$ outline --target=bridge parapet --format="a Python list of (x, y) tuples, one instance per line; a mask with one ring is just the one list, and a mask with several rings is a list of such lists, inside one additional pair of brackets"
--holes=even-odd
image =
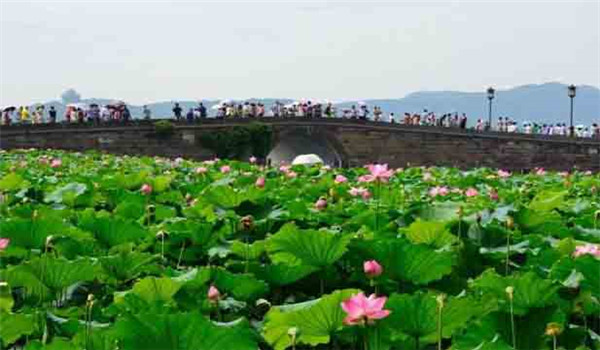
[[(426, 127), (347, 119), (267, 118), (260, 119), (206, 120), (196, 124), (174, 123), (173, 134), (169, 137), (157, 137), (153, 121), (135, 121), (127, 125), (54, 124), (4, 126), (0, 128), (0, 149), (27, 148), (54, 148), (74, 150), (96, 149), (121, 154), (176, 156), (204, 159), (212, 158), (216, 152), (201, 145), (199, 135), (256, 122), (271, 126), (275, 148), (295, 136), (304, 138), (307, 142), (322, 143), (343, 165), (360, 165), (370, 162), (386, 162), (395, 167), (411, 165), (444, 165), (464, 167), (485, 166), (517, 170), (538, 167), (565, 170), (575, 167), (600, 171), (600, 140), (554, 136), (493, 132), (478, 132), (453, 128)], [(300, 145), (288, 145), (299, 153), (306, 153)], [(331, 158), (326, 153), (323, 158)]]

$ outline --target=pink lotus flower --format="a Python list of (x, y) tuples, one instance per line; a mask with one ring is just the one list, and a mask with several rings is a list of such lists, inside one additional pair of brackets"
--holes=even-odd
[(592, 175), (592, 171), (590, 170), (588, 170), (584, 172), (584, 175), (588, 176)]
[(321, 168), (326, 171), (327, 171), (331, 170), (331, 166), (327, 165), (325, 165)]
[(184, 159), (180, 157), (177, 157), (174, 161), (175, 165), (180, 166), (184, 161)]
[(195, 168), (195, 173), (198, 174), (203, 174), (207, 172), (209, 170), (205, 167), (199, 167)]
[(382, 274), (383, 270), (382, 266), (375, 260), (371, 260), (369, 261), (365, 261), (363, 264), (363, 269), (366, 276), (370, 279), (380, 276)]
[(565, 171), (561, 172), (559, 172), (558, 175), (564, 178), (569, 176), (569, 172)]
[(290, 167), (289, 165), (281, 165), (279, 168), (280, 171), (284, 173), (287, 173), (289, 171)]
[(362, 196), (365, 192), (369, 192), (368, 191), (366, 188), (360, 187), (350, 187), (352, 188), (348, 191), (350, 195), (354, 197), (359, 195)]
[(424, 172), (422, 179), (423, 177), (423, 181), (429, 181), (433, 179), (433, 177), (431, 173), (430, 172), (426, 172), (425, 174)]
[(340, 174), (339, 174), (335, 176), (334, 182), (338, 184), (347, 182), (349, 180), (346, 177)]
[(152, 193), (153, 189), (151, 185), (147, 184), (143, 184), (140, 190), (143, 194), (147, 195), (151, 193)]
[(217, 162), (214, 160), (207, 160), (202, 163), (209, 166), (215, 165), (214, 164)]
[(448, 188), (445, 186), (435, 186), (437, 187), (433, 187), (429, 190), (429, 194), (431, 197), (442, 196), (446, 196), (449, 192)]
[(494, 201), (497, 201), (499, 198), (497, 191), (492, 189), (488, 193), (489, 198)]
[(220, 168), (221, 173), (229, 173), (231, 171), (231, 167), (227, 165), (225, 165)]
[(535, 174), (539, 176), (542, 176), (546, 174), (546, 172), (544, 168), (536, 168), (535, 170)]
[(314, 205), (317, 210), (322, 210), (326, 208), (327, 206), (327, 202), (325, 198), (321, 197), (315, 203), (315, 205)]
[(507, 178), (511, 176), (511, 173), (509, 171), (499, 170), (498, 169), (497, 175), (501, 178)]
[(387, 300), (387, 297), (381, 297), (377, 298), (375, 294), (371, 294), (368, 298), (361, 292), (342, 302), (341, 305), (342, 309), (347, 313), (347, 317), (344, 320), (344, 324), (349, 325), (358, 325), (373, 324), (374, 320), (386, 318), (390, 314), (390, 310), (384, 310), (383, 308)]
[(213, 285), (211, 285), (208, 291), (207, 295), (208, 299), (212, 302), (218, 302), (221, 296), (221, 295), (218, 289)]
[(10, 239), (8, 238), (0, 238), (0, 251), (1, 251), (5, 250), (8, 246), (10, 242)]
[(468, 197), (474, 197), (478, 195), (479, 193), (475, 188), (471, 187), (465, 191), (465, 195)]
[(257, 160), (258, 159), (254, 156), (252, 156), (249, 158), (249, 162), (252, 164), (255, 164)]
[(259, 188), (264, 188), (265, 184), (265, 177), (260, 176), (262, 177), (258, 177), (255, 183), (255, 186)]
[(367, 167), (371, 174), (363, 176), (363, 178), (366, 182), (379, 181), (384, 182), (388, 182), (389, 178), (394, 175), (394, 171), (392, 169), (388, 169), (388, 164), (371, 164), (367, 166)]
[(290, 171), (286, 172), (286, 177), (289, 178), (295, 178), (297, 177), (297, 173), (293, 171)]
[(367, 190), (366, 190), (361, 193), (361, 195), (362, 199), (366, 201), (367, 200), (371, 198), (371, 192)]
[(597, 258), (600, 258), (600, 248), (595, 244), (591, 244), (587, 243), (589, 244), (581, 245), (577, 246), (573, 254), (574, 257), (578, 257), (589, 254)]
[(39, 163), (45, 165), (49, 163), (49, 159), (45, 156), (43, 156), (39, 158)]
[(57, 168), (61, 166), (62, 165), (62, 161), (63, 160), (59, 159), (56, 158), (52, 160), (50, 166), (53, 168)]

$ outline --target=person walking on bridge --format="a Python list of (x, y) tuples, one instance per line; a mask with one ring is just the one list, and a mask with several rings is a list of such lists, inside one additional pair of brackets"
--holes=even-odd
[(179, 103), (176, 102), (173, 109), (172, 110), (174, 114), (175, 119), (178, 121), (180, 121), (182, 117), (182, 111), (183, 111), (179, 104)]

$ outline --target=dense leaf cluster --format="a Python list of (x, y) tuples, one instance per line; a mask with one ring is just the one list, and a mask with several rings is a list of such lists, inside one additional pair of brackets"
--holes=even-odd
[[(34, 349), (197, 349), (226, 350), (285, 349), (452, 349), (456, 350), (553, 349), (600, 349), (600, 260), (592, 254), (573, 256), (577, 246), (600, 243), (600, 175), (575, 171), (569, 174), (537, 173), (502, 175), (491, 169), (411, 168), (396, 171), (388, 182), (358, 183), (358, 178), (368, 172), (365, 168), (342, 169), (296, 166), (284, 171), (241, 162), (224, 161), (194, 162), (186, 160), (53, 151), (24, 150), (0, 153), (0, 237), (11, 240), (0, 256), (0, 347)], [(385, 306), (391, 315), (365, 327), (343, 325), (345, 314), (339, 304), (360, 291), (389, 297)], [(371, 281), (363, 272), (363, 261), (377, 260), (384, 272)], [(351, 188), (362, 186), (373, 194), (369, 197), (351, 196)], [(221, 293), (217, 302), (207, 296), (211, 285)], [(314, 207), (319, 198), (327, 200), (326, 208)], [(258, 177), (265, 177), (265, 187), (255, 185)], [(345, 175), (347, 182), (335, 182), (337, 174)], [(141, 192), (142, 185), (150, 185), (151, 191)], [(448, 193), (431, 190), (444, 186)]]

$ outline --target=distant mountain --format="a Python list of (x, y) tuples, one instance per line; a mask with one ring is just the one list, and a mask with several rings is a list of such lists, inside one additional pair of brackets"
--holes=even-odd
[[(538, 85), (526, 85), (504, 90), (497, 90), (493, 102), (493, 118), (495, 122), (499, 116), (507, 116), (518, 121), (536, 121), (548, 123), (564, 122), (568, 123), (570, 106), (567, 94), (567, 85), (559, 83), (547, 83)], [(396, 116), (400, 116), (406, 112), (421, 112), (425, 109), (438, 113), (446, 113), (451, 112), (466, 113), (469, 118), (469, 123), (473, 124), (477, 118), (488, 118), (488, 101), (486, 92), (428, 91), (414, 92), (400, 99), (371, 99), (363, 100), (368, 106), (380, 106), (385, 113), (393, 112)], [(588, 125), (594, 122), (600, 122), (600, 89), (592, 86), (578, 86), (574, 106), (575, 123)], [(173, 101), (167, 101), (148, 104), (154, 118), (168, 118), (172, 116)], [(264, 103), (267, 109), (276, 101), (291, 103), (293, 99), (280, 99), (264, 98), (262, 99), (248, 99), (251, 101)], [(48, 106), (53, 105), (58, 111), (59, 117), (64, 115), (65, 105), (59, 101), (52, 101), (44, 104)], [(142, 118), (142, 106), (134, 105), (129, 105), (130, 110), (135, 118)], [(199, 101), (183, 101), (178, 101), (184, 111), (197, 106)], [(107, 104), (112, 100), (91, 98), (79, 101), (88, 104), (92, 103)], [(216, 112), (211, 107), (220, 101), (214, 100), (203, 100), (204, 105), (208, 108), (210, 116)], [(347, 101), (336, 104), (338, 109), (349, 108), (359, 101)]]

